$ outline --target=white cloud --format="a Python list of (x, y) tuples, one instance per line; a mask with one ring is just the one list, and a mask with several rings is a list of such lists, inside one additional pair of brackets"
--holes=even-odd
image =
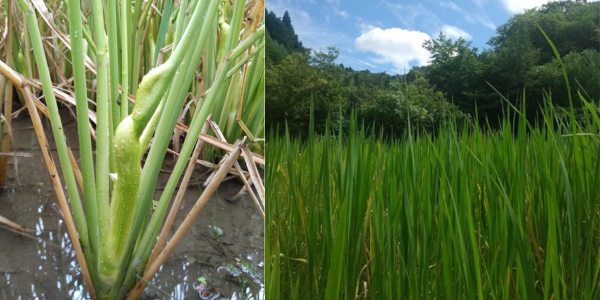
[[(356, 27), (363, 33), (367, 32), (375, 28), (377, 26), (372, 23), (363, 19), (364, 18), (359, 17), (355, 17)], [(376, 22), (382, 27), (384, 26), (380, 23), (382, 22)]]
[(465, 13), (465, 11), (456, 4), (456, 3), (448, 1), (444, 1), (440, 2), (440, 4), (441, 6), (449, 8), (453, 10), (461, 13)]
[(428, 31), (439, 27), (440, 19), (436, 14), (429, 10), (421, 3), (413, 4), (398, 4), (384, 1), (382, 2), (386, 7), (386, 9), (390, 10), (405, 28), (412, 29), (418, 24), (420, 28), (426, 28)]
[(548, 0), (501, 0), (502, 3), (507, 10), (512, 13), (522, 13), (524, 10), (529, 9), (536, 7), (539, 7), (549, 2)]
[(460, 37), (464, 38), (465, 40), (469, 40), (473, 37), (468, 33), (461, 29), (457, 27), (449, 25), (443, 25), (442, 29), (441, 31), (448, 37), (453, 39), (457, 39)]
[(340, 10), (336, 7), (332, 7), (332, 9), (334, 12), (336, 14), (344, 18), (348, 18), (349, 17), (349, 13), (347, 11), (341, 10)]
[[(481, 13), (475, 14), (472, 12), (468, 12), (466, 11), (455, 3), (450, 1), (440, 1), (439, 4), (441, 6), (452, 10), (462, 15), (464, 20), (470, 23), (479, 23), (495, 31), (496, 27), (494, 23), (490, 21), (487, 15)], [(480, 7), (484, 0), (474, 0)], [(501, 0), (506, 1), (508, 0)]]
[(496, 30), (497, 26), (486, 16), (488, 15), (478, 15), (477, 17), (476, 15), (477, 22), (478, 22), (484, 26), (493, 30)]
[[(351, 57), (346, 55), (340, 54), (338, 58), (338, 61), (343, 63), (345, 62), (356, 65), (360, 65), (367, 66), (372, 68), (376, 68), (376, 66), (370, 63), (363, 60)], [(349, 51), (347, 52), (351, 52), (353, 51)]]
[(375, 27), (370, 30), (362, 33), (355, 41), (355, 47), (360, 51), (376, 53), (379, 56), (371, 61), (377, 63), (391, 63), (394, 67), (394, 72), (399, 73), (404, 73), (410, 69), (409, 63), (415, 64), (419, 66), (427, 65), (430, 59), (430, 53), (422, 47), (423, 43), (431, 38), (429, 35), (423, 32), (396, 28), (383, 29)]
[(369, 31), (375, 28), (375, 27), (379, 27), (381, 28), (386, 27), (381, 21), (377, 20), (367, 20), (361, 17), (354, 16), (355, 25), (357, 29), (359, 29), (361, 33), (364, 33)]

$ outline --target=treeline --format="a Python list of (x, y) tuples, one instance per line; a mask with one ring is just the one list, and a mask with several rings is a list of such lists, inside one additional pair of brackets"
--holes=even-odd
[(308, 54), (310, 54), (310, 49), (304, 47), (295, 32), (288, 12), (286, 11), (282, 19), (278, 18), (274, 12), (266, 10), (265, 12), (266, 16), (265, 19), (267, 35), (266, 41), (267, 55), (273, 64), (279, 64), (289, 53), (298, 52)]
[(298, 40), (287, 12), (281, 20), (272, 12), (267, 12), (267, 52), (266, 111), (267, 127), (284, 128), (286, 122), (292, 134), (302, 134), (308, 127), (310, 100), (315, 102), (315, 125), (321, 131), (329, 114), (335, 126), (344, 126), (339, 113), (346, 119), (353, 110), (369, 125), (383, 126), (388, 133), (402, 133), (408, 121), (425, 130), (430, 130), (450, 120), (464, 121), (478, 114), (480, 121), (488, 120), (493, 126), (500, 117), (506, 104), (502, 96), (520, 107), (525, 94), (528, 119), (535, 121), (546, 98), (551, 100), (554, 105), (567, 107), (569, 99), (561, 67), (540, 28), (545, 32), (555, 45), (567, 70), (575, 107), (580, 107), (579, 94), (596, 101), (600, 100), (600, 4), (596, 2), (587, 3), (564, 1), (550, 3), (514, 16), (497, 28), (497, 34), (488, 41), (489, 48), (481, 51), (463, 39), (453, 40), (441, 35), (423, 45), (433, 54), (429, 66), (413, 68), (405, 76), (354, 70), (334, 62), (339, 52), (334, 48), (311, 52)]

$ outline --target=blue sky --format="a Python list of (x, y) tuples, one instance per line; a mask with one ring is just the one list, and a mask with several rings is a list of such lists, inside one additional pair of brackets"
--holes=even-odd
[(455, 39), (461, 36), (480, 49), (487, 48), (486, 42), (495, 35), (496, 27), (502, 25), (513, 15), (544, 4), (549, 0), (455, 0), (451, 1), (439, 0), (377, 0), (373, 1), (357, 0), (266, 0), (266, 8), (281, 17), (285, 11), (289, 11), (296, 32), (304, 45), (314, 49), (324, 49), (328, 46), (337, 46), (341, 52), (337, 62), (359, 70), (368, 69), (374, 72), (404, 73), (414, 66), (428, 65), (429, 53), (420, 46), (425, 40), (437, 37), (440, 31)]

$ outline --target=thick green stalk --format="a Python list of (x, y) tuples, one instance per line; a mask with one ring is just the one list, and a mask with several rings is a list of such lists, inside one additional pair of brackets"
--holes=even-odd
[[(261, 27), (255, 32), (245, 39), (230, 52), (227, 56), (227, 60), (231, 60), (236, 58), (240, 56), (242, 54), (255, 42), (264, 35), (265, 25), (261, 25)], [(232, 45), (228, 47), (230, 49), (234, 46)]]
[[(189, 6), (187, 12), (184, 16), (183, 27), (181, 27), (181, 29), (180, 33), (183, 33), (188, 26), (190, 22), (192, 16), (189, 13), (194, 11), (196, 6), (198, 5), (199, 1), (193, 1)], [(172, 49), (176, 49), (177, 48), (176, 45), (174, 44), (175, 47)], [(179, 45), (179, 42), (181, 41), (178, 41), (177, 45)]]
[(119, 60), (118, 37), (118, 30), (117, 26), (118, 22), (117, 14), (117, 0), (107, 0), (107, 10), (108, 20), (107, 27), (108, 31), (109, 49), (110, 77), (110, 84), (111, 98), (110, 96), (112, 114), (113, 126), (112, 131), (115, 131), (121, 121), (120, 108), (118, 103), (119, 95)]
[(156, 17), (149, 19), (150, 23), (147, 25), (148, 31), (143, 43), (145, 43), (144, 47), (148, 50), (142, 52), (144, 52), (143, 58), (142, 56), (145, 70), (149, 70), (155, 67), (154, 59), (156, 51), (155, 32), (154, 24), (156, 21)]
[(225, 100), (222, 106), (222, 110), (219, 122), (218, 124), (222, 129), (226, 139), (229, 140), (235, 140), (232, 135), (233, 129), (239, 125), (235, 122), (235, 118), (237, 114), (237, 110), (240, 97), (242, 81), (242, 74), (237, 70), (234, 75), (231, 79)]
[[(264, 34), (264, 25), (261, 28), (252, 34), (238, 45), (235, 49), (231, 50), (227, 55), (224, 54), (223, 62), (220, 63), (219, 68), (219, 73), (216, 82), (220, 85), (231, 82), (226, 78), (231, 71), (230, 68), (234, 61), (249, 47)], [(224, 107), (225, 97), (219, 97), (219, 93), (225, 94), (227, 90), (212, 95), (208, 95), (202, 106), (202, 114), (205, 118), (211, 112), (221, 115), (224, 110), (228, 108)], [(231, 39), (226, 42), (228, 43), (235, 38), (235, 35), (231, 35)], [(228, 45), (223, 49), (230, 49), (232, 44)], [(214, 102), (217, 99), (223, 99), (218, 103)], [(220, 91), (219, 87), (215, 92)], [(213, 86), (217, 84), (214, 82)]]
[[(120, 285), (138, 234), (141, 223), (133, 223), (143, 220), (138, 216), (139, 198), (138, 192), (140, 173), (140, 160), (143, 153), (140, 147), (140, 136), (155, 112), (167, 88), (172, 82), (175, 72), (183, 60), (189, 45), (199, 37), (192, 32), (199, 26), (205, 12), (198, 6), (192, 18), (191, 26), (186, 32), (180, 48), (175, 51), (167, 63), (151, 70), (143, 79), (140, 85), (133, 112), (118, 126), (115, 138), (115, 155), (118, 170), (113, 199), (110, 210), (110, 237), (107, 247), (102, 249), (101, 260), (107, 266), (101, 271), (106, 283), (113, 287), (108, 298), (115, 297), (119, 291)], [(147, 161), (160, 165), (161, 160), (152, 160)], [(166, 104), (166, 108), (173, 110), (172, 106)], [(190, 64), (188, 60), (182, 64)]]
[(208, 5), (198, 5), (190, 22), (190, 26), (186, 30), (180, 45), (172, 54), (171, 58), (164, 64), (150, 71), (141, 82), (132, 115), (138, 136), (143, 131), (147, 123), (154, 113), (167, 88), (173, 80), (173, 76), (180, 65), (185, 56), (189, 46), (197, 41), (198, 37), (194, 32), (199, 27)]
[[(261, 76), (264, 72), (264, 61), (265, 63), (264, 54), (264, 50), (260, 50), (260, 54), (257, 59), (252, 58), (253, 60), (249, 67), (247, 74), (251, 76), (246, 79), (248, 81), (244, 93), (244, 100), (248, 99), (248, 94), (254, 94), (254, 89), (258, 86), (258, 82), (260, 81)], [(264, 36), (256, 42), (260, 45), (253, 49), (253, 52), (259, 48), (264, 49)], [(262, 19), (262, 25), (266, 24), (265, 23), (265, 18)]]
[(166, 33), (168, 28), (169, 23), (173, 5), (174, 0), (167, 0), (164, 7), (163, 11), (163, 15), (161, 19), (160, 26), (158, 32), (156, 44), (156, 50), (153, 57), (153, 62), (152, 66), (155, 67), (157, 61), (159, 50), (163, 47)]
[[(129, 39), (130, 45), (129, 54), (129, 58), (130, 66), (129, 74), (132, 74), (137, 71), (134, 68), (134, 60), (135, 54), (139, 49), (137, 43), (135, 42), (136, 38), (136, 34), (139, 30), (138, 26), (139, 18), (141, 10), (142, 0), (134, 0), (133, 16), (129, 15), (129, 28), (130, 32)], [(133, 81), (133, 75), (130, 79), (130, 87), (134, 88), (138, 83)], [(148, 1), (148, 4), (151, 4), (152, 1)], [(135, 94), (132, 89), (132, 94), (136, 95)]]
[(163, 99), (160, 103), (145, 129), (140, 137), (140, 141), (141, 151), (140, 155), (144, 155), (151, 141), (155, 131), (161, 114), (164, 108), (165, 100)]
[[(252, 140), (257, 136), (261, 136), (259, 127), (263, 124), (264, 116), (264, 44), (264, 40), (260, 45), (254, 48), (251, 53), (238, 63), (243, 62), (247, 59), (253, 59), (249, 63), (243, 97), (244, 103), (238, 104), (241, 108), (240, 115), (237, 115), (237, 122), (248, 137)], [(231, 71), (235, 71), (238, 67), (237, 63)]]
[[(164, 217), (169, 201), (180, 176), (180, 171), (179, 174), (171, 177), (147, 228), (144, 233), (140, 248), (136, 251), (128, 269), (125, 281), (126, 286), (130, 285), (135, 279), (140, 265), (143, 261), (147, 261), (159, 229)], [(197, 62), (200, 60), (210, 25), (213, 21), (217, 6), (214, 0), (208, 8), (207, 17), (204, 22), (197, 42), (193, 54), (190, 52), (186, 60), (190, 62), (186, 66), (186, 71), (177, 73), (174, 83), (182, 83), (181, 88), (171, 90), (167, 103), (177, 102), (172, 107), (180, 108), (183, 104), (184, 96), (192, 80)], [(166, 129), (161, 132), (161, 136), (168, 137), (168, 133), (173, 131), (176, 122), (170, 121)], [(176, 120), (180, 110), (171, 109), (171, 120)], [(156, 151), (153, 146), (149, 155), (149, 160)], [(158, 143), (159, 138), (158, 133), (154, 143)], [(162, 140), (166, 141), (168, 146), (169, 139), (163, 138)], [(159, 128), (164, 128), (163, 124), (159, 123)], [(165, 148), (162, 153), (164, 157)], [(182, 166), (178, 162), (177, 166)]]
[[(228, 76), (233, 75), (226, 98), (225, 104), (222, 107), (220, 118), (218, 119), (219, 125), (222, 129), (227, 140), (234, 140), (239, 136), (240, 126), (253, 141), (255, 137), (250, 133), (242, 122), (236, 122), (236, 120), (241, 120), (241, 115), (238, 117), (238, 109), (241, 113), (243, 104), (248, 104), (242, 93), (246, 93), (250, 86), (256, 68), (256, 64), (246, 64), (247, 61), (252, 58), (264, 47), (264, 42), (242, 57), (238, 58), (235, 66), (228, 72)], [(246, 24), (242, 38), (245, 42), (248, 36), (252, 33), (251, 28), (252, 24)], [(264, 30), (264, 24), (259, 30)], [(241, 66), (246, 65), (245, 69)], [(242, 69), (240, 74), (240, 69)]]
[(217, 29), (214, 25), (210, 25), (211, 29), (208, 34), (208, 40), (205, 49), (205, 54), (203, 66), (203, 79), (205, 91), (206, 90), (210, 89), (215, 78), (216, 68), (216, 61), (217, 37)]
[[(227, 76), (229, 77), (233, 75), (236, 71), (236, 70), (240, 68), (247, 62), (252, 59), (258, 54), (259, 54), (266, 44), (263, 42), (257, 46), (247, 55), (242, 59), (238, 61), (234, 67), (228, 72)], [(259, 63), (255, 61), (253, 61), (253, 62), (249, 64), (248, 69), (249, 78), (247, 78), (247, 85), (250, 85), (249, 80), (250, 80), (254, 79), (252, 78), (257, 75), (255, 72), (256, 71), (256, 67)], [(249, 93), (247, 89), (245, 93)], [(259, 58), (261, 57), (260, 55)]]
[[(75, 221), (83, 249), (93, 282), (99, 282), (97, 270), (92, 262), (94, 261), (89, 240), (88, 229), (75, 178), (69, 157), (67, 144), (64, 138), (64, 133), (53, 88), (48, 66), (36, 17), (34, 12), (24, 0), (19, 0), (20, 5), (25, 14), (34, 53), (47, 105), (54, 137), (55, 137), (56, 145), (63, 174), (71, 204)], [(88, 117), (86, 116), (86, 122)]]
[(223, 21), (224, 22), (219, 24), (220, 30), (220, 35), (221, 39), (219, 45), (218, 43), (217, 59), (218, 67), (220, 67), (220, 65), (223, 61), (225, 53), (227, 52), (226, 47), (227, 41), (229, 40), (229, 36), (231, 31), (230, 29), (230, 25), (226, 23)]
[[(225, 85), (229, 87), (224, 93), (225, 100), (222, 105), (213, 106), (213, 102), (203, 103), (203, 109), (212, 111), (215, 119), (222, 129), (227, 131), (228, 120), (230, 119), (230, 113), (233, 112), (233, 119), (235, 119), (235, 107), (239, 100), (239, 94), (241, 87), (239, 84), (240, 77), (238, 69), (228, 71)], [(264, 25), (254, 33), (240, 43), (235, 49), (230, 52), (234, 45), (232, 41), (237, 42), (237, 34), (228, 33), (228, 37), (227, 41), (221, 43), (222, 46), (220, 50), (219, 57), (228, 62), (226, 69), (229, 70), (231, 64), (229, 61), (236, 61), (230, 57), (239, 57), (259, 38), (264, 34)], [(241, 22), (237, 23), (232, 22), (232, 26), (230, 26), (225, 23), (221, 24), (221, 29), (224, 30), (234, 32), (240, 32), (238, 31), (230, 31), (241, 27)], [(232, 125), (237, 125), (234, 121)], [(220, 65), (219, 67), (220, 71), (222, 69)], [(231, 138), (231, 136), (226, 136), (227, 138)], [(233, 78), (229, 78), (230, 74)]]
[[(171, 196), (178, 182), (196, 141), (188, 138), (185, 141), (176, 165), (162, 195), (157, 208), (144, 235), (144, 239), (142, 241), (143, 249), (152, 245), (159, 229)], [(197, 110), (192, 120), (188, 137), (194, 137), (199, 135), (203, 122), (209, 116), (201, 113), (209, 111), (204, 109)], [(157, 134), (147, 160), (153, 159), (159, 155), (164, 156), (169, 140), (163, 141), (162, 145), (158, 144), (159, 138), (159, 132), (157, 129)], [(213, 92), (209, 93), (207, 97), (207, 102), (212, 103), (217, 98), (218, 92), (226, 77), (227, 69), (220, 70), (218, 79), (212, 88)], [(187, 89), (181, 89), (177, 90), (173, 89), (169, 97), (168, 103), (180, 99), (175, 107), (181, 107), (183, 98)], [(178, 116), (177, 112), (171, 114), (171, 119), (166, 129), (161, 134), (166, 137), (173, 130)], [(195, 69), (195, 65), (191, 65), (184, 76), (181, 72), (177, 75), (186, 80), (184, 86), (189, 86), (191, 79), (190, 72), (192, 76)], [(157, 169), (143, 168), (142, 181), (146, 172), (154, 171), (154, 176), (158, 174)], [(198, 44), (194, 59), (200, 59), (202, 47)], [(229, 56), (232, 58), (220, 66), (226, 68), (231, 65), (231, 60), (235, 60), (237, 56)], [(150, 192), (146, 192), (146, 195), (141, 194), (151, 189), (144, 189), (137, 195), (141, 197), (150, 196)], [(201, 41), (205, 41), (208, 31), (204, 32), (204, 26), (201, 35)], [(249, 39), (256, 40), (263, 31), (254, 34)], [(142, 257), (138, 255), (134, 259), (134, 263), (142, 261)], [(165, 121), (163, 117), (159, 123), (158, 128), (164, 128), (162, 124)], [(208, 16), (212, 17), (212, 9), (217, 10), (211, 5)], [(155, 177), (148, 177), (150, 184), (155, 182)], [(212, 20), (207, 19), (204, 24), (211, 24)], [(237, 51), (239, 56), (244, 51)], [(142, 251), (141, 256), (147, 251)], [(235, 3), (241, 3), (244, 1), (239, 1)]]
[(82, 27), (82, 31), (83, 35), (87, 42), (91, 50), (94, 54), (97, 54), (97, 48), (91, 36), (90, 35), (88, 30), (87, 27)]
[(177, 49), (176, 48), (179, 42), (180, 41), (184, 31), (184, 20), (186, 16), (187, 9), (188, 3), (189, 0), (182, 0), (179, 9), (176, 21), (176, 27), (175, 35), (173, 43), (173, 49)]
[(141, 38), (142, 40), (143, 29), (146, 25), (147, 20), (151, 7), (150, 2), (145, 8), (142, 16), (140, 20), (136, 24), (136, 34), (133, 45), (134, 47), (133, 54), (131, 78), (132, 78), (131, 82), (132, 92), (133, 95), (136, 95), (138, 87), (137, 83), (139, 77), (140, 55), (142, 55)]
[[(106, 34), (104, 28), (104, 10), (102, 0), (91, 0), (95, 34), (95, 39), (97, 46), (97, 90), (96, 103), (97, 119), (96, 134), (97, 138), (96, 143), (96, 196), (101, 247), (105, 247), (108, 242), (109, 222), (109, 197), (110, 193), (109, 180), (109, 172), (111, 135), (109, 125), (109, 120), (112, 116), (109, 109), (110, 105), (108, 97), (109, 90), (108, 77), (108, 71), (106, 49)], [(102, 275), (104, 266), (99, 263), (99, 269)]]
[(120, 33), (121, 35), (121, 73), (122, 71), (121, 82), (122, 91), (121, 100), (121, 122), (129, 115), (129, 103), (128, 99), (129, 87), (129, 78), (128, 74), (129, 70), (129, 30), (128, 30), (131, 17), (131, 0), (121, 0), (121, 29)]
[(256, 90), (255, 94), (247, 100), (251, 100), (251, 104), (245, 108), (241, 117), (245, 122), (238, 122), (246, 134), (251, 138), (259, 136), (263, 136), (264, 124), (264, 103), (265, 99), (264, 84), (265, 76), (262, 76), (258, 84), (262, 88)]
[(109, 100), (109, 110), (110, 114), (109, 119), (109, 136), (110, 134), (109, 147), (110, 151), (109, 156), (109, 169), (110, 173), (116, 173), (116, 164), (114, 156), (114, 136), (116, 129), (121, 121), (120, 114), (120, 108), (118, 103), (119, 95), (119, 60), (117, 18), (117, 4), (116, 0), (107, 0), (107, 23), (109, 46), (110, 95)]
[[(96, 54), (97, 50), (95, 43), (94, 43), (92, 38), (89, 33), (89, 31), (86, 26), (81, 26), (82, 29), (77, 32), (82, 32), (85, 39), (93, 53)], [(80, 22), (84, 23), (84, 24), (88, 21), (84, 18), (86, 17), (81, 13), (81, 9), (80, 5), (78, 5), (80, 13), (79, 15), (81, 20)], [(64, 0), (63, 2), (68, 10), (70, 10), (69, 5), (69, 1), (72, 1), (70, 0)], [(73, 19), (78, 17), (69, 15), (69, 24), (71, 24)], [(70, 28), (69, 31), (72, 36), (72, 32)]]
[(133, 205), (129, 199), (135, 199), (140, 177), (140, 157), (139, 136), (135, 134), (132, 117), (128, 116), (121, 123), (117, 129), (114, 141), (116, 166), (117, 170), (117, 177), (114, 181), (114, 187), (112, 201), (110, 207), (110, 220), (108, 232), (109, 237), (105, 245), (101, 250), (100, 262), (102, 279), (108, 287), (118, 287), (117, 280), (117, 270), (122, 267), (123, 255), (121, 250), (127, 238), (130, 234), (131, 217), (133, 212)]
[(71, 37), (71, 57), (74, 80), (76, 106), (77, 122), (83, 184), (83, 191), (85, 203), (88, 229), (90, 236), (90, 241), (95, 261), (89, 261), (88, 264), (93, 265), (97, 262), (97, 256), (100, 250), (100, 236), (98, 224), (98, 214), (96, 200), (96, 189), (90, 132), (88, 111), (87, 92), (84, 61), (83, 54), (83, 43), (81, 35), (82, 30), (80, 5), (78, 0), (70, 0), (70, 4), (68, 8), (70, 37)]

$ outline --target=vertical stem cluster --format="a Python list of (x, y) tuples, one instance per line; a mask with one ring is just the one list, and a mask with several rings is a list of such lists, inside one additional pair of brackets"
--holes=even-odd
[[(107, 52), (106, 45), (106, 34), (104, 28), (104, 9), (102, 0), (91, 0), (94, 24), (94, 36), (97, 49), (97, 88), (96, 105), (97, 116), (96, 137), (96, 195), (99, 229), (99, 235), (101, 244), (101, 248), (105, 248), (108, 242), (109, 214), (109, 197), (110, 193), (109, 184), (109, 166), (111, 137), (109, 121), (112, 116), (108, 95), (109, 90)], [(100, 265), (101, 273), (103, 273), (104, 266)]]
[[(89, 267), (91, 295), (106, 299), (121, 299), (136, 283), (136, 275), (145, 269), (171, 197), (205, 121), (213, 108), (222, 106), (228, 90), (236, 90), (231, 95), (242, 95), (239, 67), (256, 56), (262, 45), (251, 52), (250, 47), (264, 37), (264, 26), (257, 30), (246, 30), (240, 44), (240, 38), (246, 1), (235, 1), (233, 9), (227, 0), (196, 1), (182, 0), (176, 20), (176, 32), (168, 32), (173, 1), (166, 0), (160, 4), (136, 0), (132, 11), (132, 0), (121, 0), (121, 13), (119, 21), (117, 0), (90, 0), (91, 21), (88, 25), (79, 0), (67, 0), (68, 18), (78, 129), (81, 156), (82, 176), (77, 176), (84, 196), (85, 214), (78, 191), (75, 171), (80, 172), (63, 136), (62, 127), (52, 83), (53, 79), (64, 80), (65, 76), (55, 68), (51, 77), (36, 16), (26, 0), (17, 0), (25, 13), (30, 39), (26, 39), (25, 44), (31, 42), (46, 101), (77, 229), (85, 258), (82, 264)], [(202, 76), (206, 90), (201, 108), (194, 111), (189, 130), (179, 160), (155, 211), (150, 219), (150, 206), (158, 173), (185, 100), (204, 52), (206, 54)], [(159, 66), (151, 68), (157, 61), (153, 51), (145, 52), (143, 46), (154, 47), (154, 35), (158, 29), (157, 46), (174, 39), (173, 49), (168, 60)], [(95, 100), (96, 127), (92, 128), (89, 121), (89, 95)], [(165, 6), (159, 28), (153, 9), (156, 4)], [(241, 141), (227, 164), (234, 164), (242, 148), (249, 154)], [(140, 162), (153, 136), (152, 146), (143, 169)], [(136, 96), (133, 111), (129, 112), (128, 95), (130, 91)], [(169, 250), (148, 268), (155, 271), (162, 263)], [(46, 18), (44, 5), (34, 2), (48, 24), (53, 21)], [(95, 134), (96, 140), (95, 163), (90, 133)], [(138, 71), (150, 69), (138, 85)], [(230, 78), (234, 73), (239, 84), (229, 88)], [(31, 73), (28, 57), (22, 67), (24, 72)], [(96, 64), (95, 71), (90, 62), (84, 60), (86, 52)], [(232, 165), (219, 170), (219, 176), (224, 176)], [(52, 35), (62, 35), (60, 31), (51, 26)], [(211, 196), (208, 192), (201, 197), (204, 202)], [(53, 66), (66, 63), (52, 59)], [(85, 73), (86, 63), (94, 72)], [(217, 38), (219, 17), (221, 40)], [(231, 102), (223, 113), (228, 113), (232, 107)], [(88, 83), (95, 80), (90, 93)], [(216, 181), (212, 187), (213, 191), (220, 182)], [(123, 93), (119, 97), (119, 81)], [(201, 207), (197, 207), (194, 214), (200, 211)]]
[[(86, 261), (90, 262), (94, 261), (90, 245), (90, 242), (86, 220), (78, 190), (76, 180), (71, 165), (68, 153), (68, 149), (64, 134), (56, 100), (53, 89), (48, 66), (36, 17), (34, 12), (25, 0), (19, 0), (19, 3), (26, 16), (26, 20), (29, 26), (29, 33), (37, 63), (37, 67), (41, 80), (50, 118), (52, 129), (54, 135), (62, 169), (73, 211), (75, 221), (83, 249)], [(99, 282), (98, 273), (93, 263), (87, 264), (94, 283)]]
[(91, 251), (95, 259), (87, 262), (91, 265), (95, 265), (98, 262), (97, 257), (100, 251), (100, 233), (96, 192), (96, 180), (95, 182), (92, 148), (88, 118), (87, 88), (86, 86), (85, 69), (83, 57), (83, 49), (81, 15), (81, 10), (79, 0), (70, 0), (68, 8), (69, 23), (69, 27), (71, 39), (71, 58), (73, 66), (73, 70), (77, 118), (80, 120), (77, 124), (78, 130), (79, 144), (81, 160), (83, 185), (83, 191), (86, 209), (86, 217), (88, 229), (90, 233), (90, 237), (91, 249), (85, 249), (84, 251)]
[[(117, 26), (118, 22), (117, 5), (117, 0), (107, 0), (107, 10), (108, 20), (107, 24), (109, 44), (110, 78), (110, 84), (111, 98), (110, 96), (112, 115), (112, 131), (114, 132), (121, 121), (121, 113), (118, 101), (119, 97), (119, 60), (120, 56), (118, 44), (118, 30)], [(127, 97), (121, 97), (122, 101), (127, 101)]]

